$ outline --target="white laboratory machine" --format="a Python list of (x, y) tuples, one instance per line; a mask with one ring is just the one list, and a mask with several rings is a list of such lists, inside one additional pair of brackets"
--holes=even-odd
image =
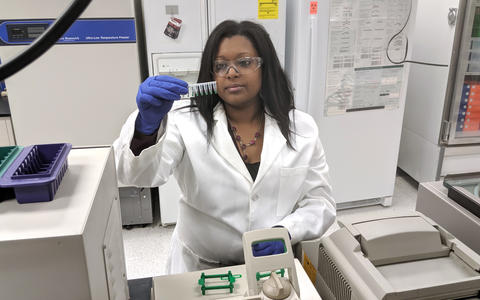
[[(355, 1), (351, 0), (311, 1), (287, 1), (286, 70), (293, 84), (296, 108), (311, 114), (316, 121), (319, 128), (319, 135), (325, 150), (333, 193), (338, 209), (377, 204), (391, 205), (394, 188), (405, 98), (407, 88), (408, 68), (406, 64), (395, 65), (388, 61), (386, 54), (388, 40), (401, 29), (407, 19), (409, 1)], [(405, 39), (396, 39), (389, 49), (390, 56), (397, 61), (404, 53)]]
[[(238, 1), (234, 0), (200, 0), (196, 1), (182, 0), (142, 0), (148, 66), (150, 75), (168, 75), (180, 78), (189, 83), (197, 83), (201, 55), (209, 34), (216, 25), (227, 19), (239, 20), (249, 20), (262, 24), (269, 33), (278, 55), (280, 62), (284, 64), (285, 54), (286, 0), (263, 1), (253, 0)], [(180, 197), (180, 190), (175, 179), (171, 177), (170, 181), (159, 187), (160, 209), (160, 216), (162, 225), (172, 224), (176, 222), (178, 201)]]
[(442, 181), (435, 182), (427, 182), (419, 184), (416, 206), (416, 210), (422, 213), (433, 220), (447, 230), (473, 250), (480, 255), (480, 240), (477, 233), (480, 232), (480, 197), (473, 197), (471, 203), (458, 201), (455, 197), (450, 198), (448, 189), (444, 186)]
[[(74, 23), (60, 40), (42, 56), (27, 67), (5, 80), (16, 141), (18, 145), (67, 142), (75, 146), (112, 144), (118, 135), (121, 127), (128, 116), (136, 107), (135, 98), (140, 80), (133, 5), (131, 0), (97, 0), (91, 2), (83, 14)], [(20, 0), (16, 1), (0, 0), (0, 58), (4, 63), (24, 49), (52, 23), (71, 2), (67, 0), (53, 0), (46, 2), (30, 0)]]
[[(292, 249), (287, 230), (280, 228), (272, 228), (252, 231), (244, 233), (243, 238), (245, 265), (239, 265), (205, 270), (180, 274), (153, 277), (152, 295), (151, 300), (169, 299), (186, 300), (194, 299), (265, 300), (277, 299), (292, 300), (306, 299), (311, 300), (321, 299), (298, 260), (294, 259)], [(280, 254), (260, 257), (253, 256), (251, 248), (255, 242), (273, 239), (284, 240), (285, 252)]]
[(464, 299), (478, 296), (480, 289), (480, 256), (440, 226), (420, 213), (414, 212), (402, 213), (398, 212), (390, 215), (380, 213), (362, 216), (354, 220), (339, 222), (341, 228), (330, 235), (321, 239), (315, 247), (304, 248), (305, 253), (314, 260), (318, 271), (317, 288), (323, 300), (338, 299), (364, 300), (377, 299)]
[(480, 35), (478, 30), (480, 13), (480, 1), (472, 0), (422, 0), (413, 2), (416, 17), (412, 15), (411, 20), (413, 29), (409, 37), (411, 48), (411, 60), (445, 65), (435, 66), (411, 64), (410, 76), (398, 163), (399, 167), (419, 182), (433, 181), (438, 180), (448, 174), (456, 174), (480, 171), (480, 98), (479, 63)]
[(29, 300), (33, 299), (106, 300), (128, 300), (129, 296), (126, 274), (119, 200), (113, 152), (111, 147), (71, 149), (68, 158), (68, 168), (52, 201), (23, 204), (19, 204), (15, 199), (5, 200), (0, 204), (0, 287), (2, 299)]

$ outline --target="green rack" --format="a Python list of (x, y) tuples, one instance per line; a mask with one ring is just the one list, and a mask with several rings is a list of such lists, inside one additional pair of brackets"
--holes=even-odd
[[(271, 275), (271, 272), (264, 273), (262, 274), (259, 272), (257, 272), (256, 275), (256, 280), (258, 281), (262, 278), (267, 277)], [(283, 268), (275, 272), (279, 275), (281, 275), (281, 277), (284, 277), (285, 271)]]
[[(233, 293), (234, 285), (236, 278), (241, 278), (241, 275), (233, 275), (229, 270), (227, 274), (216, 274), (206, 275), (202, 272), (200, 279), (199, 278), (198, 283), (201, 287), (202, 295), (205, 295), (205, 292), (208, 290), (229, 289), (230, 293)], [(211, 279), (214, 278), (218, 278), (221, 280), (228, 280), (229, 284), (222, 285), (206, 286), (206, 279)]]

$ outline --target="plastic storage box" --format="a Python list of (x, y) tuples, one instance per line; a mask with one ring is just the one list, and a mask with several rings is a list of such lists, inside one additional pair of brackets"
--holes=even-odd
[(68, 167), (67, 157), (72, 145), (67, 143), (53, 144), (36, 145), (25, 147), (14, 161), (13, 161), (0, 179), (0, 187), (5, 188), (9, 187), (14, 188), (16, 198), (19, 203), (25, 203), (51, 201), (53, 198)]

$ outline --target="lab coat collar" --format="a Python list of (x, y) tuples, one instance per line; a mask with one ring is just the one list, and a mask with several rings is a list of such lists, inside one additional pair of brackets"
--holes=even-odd
[(222, 103), (218, 103), (214, 109), (213, 115), (215, 124), (214, 124), (212, 140), (212, 145), (221, 156), (239, 172), (251, 183), (254, 183), (249, 172), (239, 154), (234, 144), (228, 131), (228, 125), (224, 108)]
[[(218, 103), (214, 109), (213, 115), (215, 124), (213, 131), (212, 144), (221, 156), (227, 161), (246, 178), (249, 182), (253, 184), (253, 181), (249, 172), (239, 154), (234, 144), (228, 131), (228, 125), (224, 108), (222, 103)], [(256, 185), (260, 182), (274, 162), (281, 151), (286, 145), (286, 140), (281, 132), (275, 119), (265, 113), (264, 139), (259, 170), (254, 185)]]

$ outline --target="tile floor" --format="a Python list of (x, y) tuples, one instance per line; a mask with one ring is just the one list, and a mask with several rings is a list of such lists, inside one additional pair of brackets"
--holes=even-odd
[[(164, 268), (167, 256), (171, 236), (173, 232), (174, 226), (164, 227), (161, 226), (158, 218), (156, 218), (153, 224), (143, 227), (135, 227), (131, 229), (124, 229), (123, 233), (127, 271), (127, 278), (132, 279), (156, 276), (164, 274)], [(386, 211), (407, 210), (414, 210), (415, 207), (418, 184), (401, 170), (398, 170), (395, 185), (392, 206), (388, 207), (384, 207), (379, 205), (338, 211), (338, 217), (352, 216), (356, 216), (370, 212), (382, 210)], [(334, 225), (330, 231), (335, 229)]]

